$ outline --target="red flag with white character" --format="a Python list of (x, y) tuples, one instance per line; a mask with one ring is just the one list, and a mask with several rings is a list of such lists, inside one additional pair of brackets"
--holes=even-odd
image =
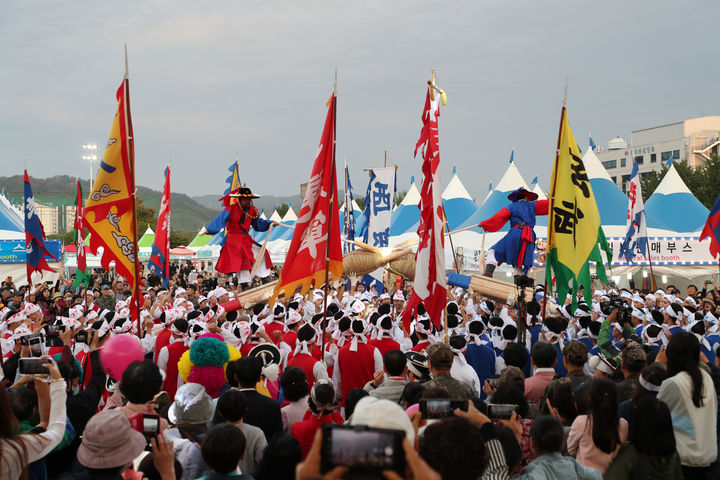
[(336, 94), (329, 101), (325, 125), (293, 235), (284, 266), (273, 294), (273, 299), (283, 291), (287, 298), (294, 293), (297, 286), (301, 284), (301, 293), (305, 293), (313, 285), (318, 287), (327, 281), (326, 271), (336, 279), (342, 277), (343, 267), (339, 220), (337, 204), (337, 186), (335, 168), (335, 124)]
[(420, 193), (421, 199), (419, 204), (420, 218), (418, 229), (419, 243), (416, 255), (416, 268), (412, 294), (403, 312), (402, 319), (408, 332), (410, 321), (410, 311), (422, 301), (429, 316), (437, 328), (441, 328), (441, 318), (446, 302), (447, 281), (445, 272), (443, 207), (441, 197), (441, 183), (439, 173), (438, 119), (441, 96), (433, 91), (436, 87), (432, 83), (428, 88), (422, 118), (423, 126), (415, 150), (415, 157), (422, 146), (423, 164), (422, 162), (423, 182)]

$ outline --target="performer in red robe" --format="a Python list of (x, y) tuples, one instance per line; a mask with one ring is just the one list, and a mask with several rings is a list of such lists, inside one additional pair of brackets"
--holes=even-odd
[(487, 251), (485, 276), (491, 277), (498, 264), (507, 263), (513, 266), (516, 275), (524, 275), (533, 264), (536, 236), (533, 228), (536, 223), (536, 215), (548, 215), (549, 200), (537, 201), (538, 195), (521, 187), (511, 193), (508, 197), (512, 203), (499, 211), (490, 218), (485, 220), (478, 225), (486, 231), (495, 232), (501, 229), (509, 220), (511, 228), (507, 234)]
[[(218, 272), (228, 274), (237, 273), (239, 283), (246, 289), (252, 281), (249, 273), (262, 246), (249, 235), (251, 227), (255, 232), (266, 232), (271, 225), (277, 225), (277, 222), (273, 222), (260, 218), (258, 210), (251, 201), (259, 196), (253, 194), (250, 188), (243, 187), (223, 197), (224, 211), (206, 227), (209, 234), (216, 234), (224, 228), (226, 235), (225, 242), (215, 267)], [(265, 250), (264, 261), (260, 263), (255, 275), (264, 280), (270, 275), (272, 266), (269, 252)], [(232, 201), (237, 198), (237, 202)]]

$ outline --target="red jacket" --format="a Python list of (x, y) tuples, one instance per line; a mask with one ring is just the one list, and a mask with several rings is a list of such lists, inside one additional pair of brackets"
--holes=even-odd
[(355, 388), (363, 388), (367, 382), (373, 379), (375, 368), (375, 362), (374, 355), (375, 347), (361, 342), (358, 343), (356, 352), (350, 351), (351, 343), (349, 342), (339, 351), (336, 368), (339, 368), (341, 388), (342, 390), (342, 404), (344, 405), (345, 398), (350, 391)]
[(178, 363), (181, 357), (189, 348), (185, 345), (183, 341), (177, 341), (167, 346), (168, 352), (168, 361), (166, 369), (166, 377), (163, 386), (163, 390), (167, 392), (172, 401), (177, 390), (178, 376)]
[(291, 435), (299, 442), (302, 452), (302, 458), (305, 459), (313, 443), (316, 432), (324, 423), (331, 423), (342, 424), (344, 421), (341, 415), (337, 412), (319, 417), (308, 411), (305, 417), (302, 421), (294, 423), (291, 428)]
[(382, 339), (371, 340), (367, 343), (377, 348), (380, 352), (383, 358), (388, 351), (393, 350), (400, 350), (400, 344), (392, 338), (387, 337), (383, 337)]

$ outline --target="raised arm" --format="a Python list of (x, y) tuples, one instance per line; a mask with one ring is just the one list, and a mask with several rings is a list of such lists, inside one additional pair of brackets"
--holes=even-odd
[(507, 223), (511, 216), (510, 212), (507, 208), (503, 208), (491, 217), (483, 221), (479, 224), (485, 231), (490, 232), (495, 232), (499, 230)]

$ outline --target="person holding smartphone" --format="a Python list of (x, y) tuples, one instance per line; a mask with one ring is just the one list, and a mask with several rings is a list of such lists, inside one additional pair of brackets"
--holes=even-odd
[[(55, 361), (49, 357), (45, 356), (48, 375), (42, 374), (35, 375), (35, 381), (47, 381), (50, 385), (50, 415), (47, 429), (44, 433), (36, 434), (17, 434), (17, 420), (9, 407), (9, 402), (5, 389), (0, 389), (0, 474), (0, 478), (19, 478), (26, 465), (44, 457), (49, 453), (59, 444), (63, 437), (66, 425), (66, 386)], [(14, 432), (9, 434), (3, 432)]]

